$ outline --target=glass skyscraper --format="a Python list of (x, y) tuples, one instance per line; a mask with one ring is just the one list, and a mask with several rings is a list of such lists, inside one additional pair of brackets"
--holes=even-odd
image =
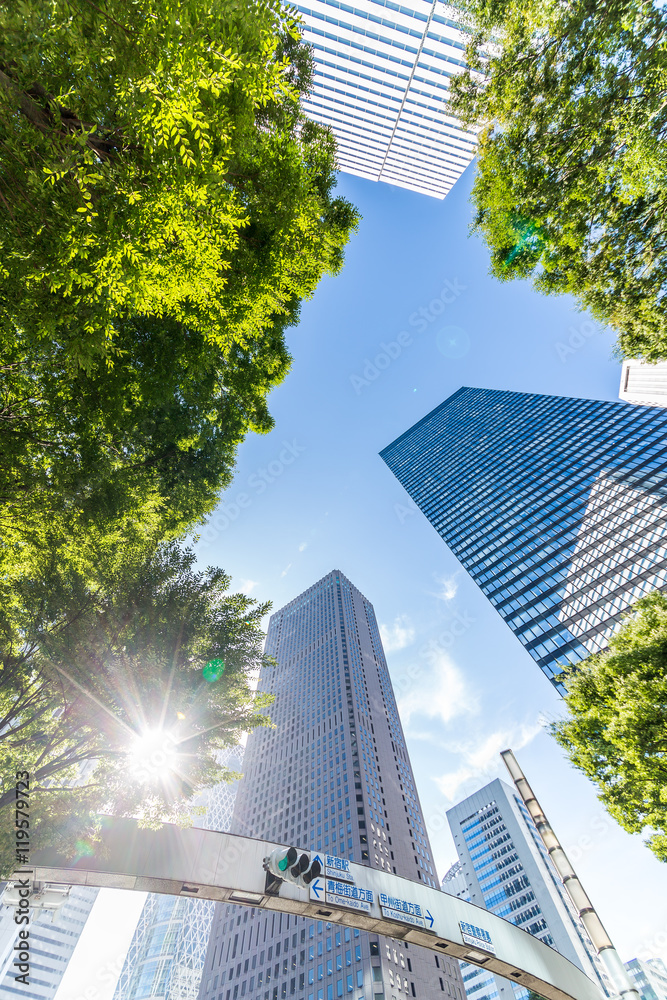
[(642, 1000), (667, 1000), (667, 969), (661, 959), (654, 958), (644, 961), (633, 959), (625, 963), (625, 967), (629, 974)]
[(29, 929), (31, 966), (28, 986), (16, 980), (17, 968), (13, 965), (17, 954), (14, 948), (20, 927), (14, 920), (16, 912), (14, 906), (0, 905), (0, 1000), (52, 1000), (56, 994), (90, 912), (99, 892), (97, 888), (82, 886), (72, 886), (69, 891), (66, 901), (59, 910), (48, 910), (32, 911)]
[(611, 402), (462, 387), (380, 453), (382, 458), (551, 681), (562, 691), (557, 675), (562, 668), (604, 648), (623, 614), (642, 594), (667, 586), (667, 410)]
[(452, 114), (448, 105), (451, 78), (463, 70), (466, 39), (454, 9), (440, 0), (412, 0), (400, 4), (383, 0), (358, 0), (344, 4), (336, 0), (299, 0), (294, 4), (304, 21), (304, 40), (312, 46), (315, 68), (312, 92), (304, 99), (304, 110), (312, 119), (331, 127), (337, 141), (338, 161), (343, 171), (443, 198), (471, 161), (476, 152), (476, 130), (464, 127)]
[[(277, 660), (277, 666), (262, 671), (259, 688), (276, 696), (269, 712), (275, 728), (259, 728), (250, 735), (234, 813), (233, 832), (306, 849), (315, 849), (437, 887), (432, 855), (373, 607), (342, 573), (334, 570), (270, 618), (265, 651)], [(353, 1000), (428, 1000), (441, 995), (464, 1000), (457, 963), (405, 942), (293, 915), (219, 903), (210, 937), (200, 1000), (339, 1000), (344, 996)]]
[[(615, 997), (616, 991), (550, 859), (541, 837), (523, 802), (511, 787), (496, 779), (449, 810), (447, 815), (461, 865), (460, 873), (466, 884), (470, 901), (511, 922), (555, 949), (580, 968), (608, 996)], [(519, 1000), (527, 995), (523, 988), (495, 975), (495, 991), (478, 974), (478, 970), (470, 970), (469, 975), (490, 998), (495, 994), (506, 1000)]]
[[(195, 1000), (198, 994), (215, 905), (211, 900), (193, 899), (150, 893), (143, 908), (115, 989), (114, 1000)], [(198, 796), (193, 804), (207, 807), (203, 821), (195, 819), (194, 825), (213, 830), (228, 831), (230, 826), (237, 783), (222, 783)], [(232, 771), (240, 771), (244, 752), (241, 747), (233, 747), (219, 754), (219, 763)]]

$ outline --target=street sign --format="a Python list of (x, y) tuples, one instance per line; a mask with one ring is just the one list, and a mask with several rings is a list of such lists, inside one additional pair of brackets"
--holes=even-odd
[[(419, 904), (414, 903), (382, 893), (378, 896), (383, 916), (392, 919), (423, 928), (427, 926), (424, 912)], [(433, 918), (431, 917), (431, 922), (429, 926), (432, 926)]]
[(355, 879), (350, 870), (350, 861), (344, 858), (340, 858), (323, 852), (319, 852), (313, 856), (313, 860), (319, 859), (322, 869), (322, 874), (329, 878), (333, 878), (354, 883)]
[(459, 921), (463, 942), (470, 945), (495, 955), (496, 952), (489, 933), (482, 928), (463, 921)]
[(318, 877), (310, 885), (310, 898), (330, 904), (370, 913), (373, 902), (373, 892), (342, 880), (338, 879)]
[(326, 878), (326, 902), (370, 913), (373, 900), (373, 892), (339, 880)]

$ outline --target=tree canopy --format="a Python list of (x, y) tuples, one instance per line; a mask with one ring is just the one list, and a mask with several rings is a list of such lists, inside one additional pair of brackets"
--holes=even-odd
[(261, 620), (269, 608), (241, 594), (228, 594), (229, 579), (220, 569), (195, 570), (193, 552), (172, 541), (155, 549), (139, 541), (91, 550), (77, 568), (47, 553), (40, 573), (12, 587), (12, 600), (0, 604), (0, 770), (6, 780), (0, 797), (1, 861), (5, 875), (13, 870), (14, 838), (10, 831), (15, 807), (13, 775), (20, 770), (31, 774), (31, 846), (53, 844), (71, 855), (91, 847), (103, 813), (138, 817), (149, 824), (182, 819), (194, 792), (229, 777), (216, 760), (217, 750), (237, 743), (242, 732), (270, 722), (263, 710), (270, 699), (252, 692), (252, 676), (264, 664)]
[(632, 612), (609, 642), (608, 649), (566, 670), (568, 717), (553, 724), (551, 731), (574, 765), (586, 774), (598, 787), (601, 800), (615, 819), (630, 833), (639, 833), (648, 828), (654, 830), (646, 843), (660, 860), (667, 861), (667, 594), (654, 592), (637, 601)]
[(329, 130), (304, 119), (298, 100), (310, 82), (311, 62), (293, 15), (276, 0), (258, 0), (241, 6), (233, 0), (83, 0), (5, 0), (0, 3), (0, 128), (3, 140), (0, 173), (2, 270), (0, 274), (1, 327), (34, 343), (54, 337), (86, 367), (94, 355), (116, 347), (117, 323), (128, 315), (168, 316), (203, 334), (225, 351), (235, 343), (247, 348), (279, 314), (293, 314), (295, 300), (311, 295), (322, 274), (340, 269), (343, 248), (357, 215), (345, 199), (334, 199), (335, 142)]
[(211, 512), (232, 475), (236, 446), (248, 431), (267, 432), (272, 426), (265, 397), (290, 369), (284, 329), (298, 319), (300, 302), (311, 295), (322, 275), (340, 270), (344, 245), (357, 224), (357, 211), (344, 199), (334, 197), (336, 158), (332, 133), (304, 117), (299, 100), (311, 85), (312, 59), (293, 14), (277, 0), (104, 0), (0, 0), (0, 517), (6, 563), (26, 544), (38, 549), (104, 529), (116, 534), (143, 520), (173, 536)]
[(667, 9), (649, 0), (460, 0), (459, 5), (472, 33), (467, 52), (469, 69), (453, 80), (453, 111), (467, 124), (481, 126), (477, 174), (472, 195), (476, 211), (473, 229), (483, 235), (491, 252), (491, 272), (500, 279), (530, 278), (543, 293), (572, 293), (583, 307), (619, 332), (618, 353), (651, 361), (667, 359)]
[(0, 520), (7, 559), (12, 544), (54, 547), (56, 539), (80, 537), (95, 529), (117, 530), (140, 518), (161, 525), (165, 534), (173, 533), (215, 508), (220, 490), (230, 482), (237, 446), (249, 429), (262, 433), (272, 426), (265, 399), (270, 387), (281, 380), (290, 363), (279, 322), (246, 348), (234, 343), (225, 354), (202, 334), (168, 318), (134, 317), (117, 322), (114, 345), (121, 357), (110, 369), (101, 355), (93, 358), (87, 371), (68, 358), (61, 345), (48, 339), (31, 348), (13, 343), (3, 357), (0, 436)]

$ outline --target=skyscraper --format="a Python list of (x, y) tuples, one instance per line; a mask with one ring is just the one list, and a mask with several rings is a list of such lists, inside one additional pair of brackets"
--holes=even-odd
[(303, 106), (309, 117), (332, 128), (337, 140), (339, 165), (343, 171), (443, 198), (475, 155), (476, 132), (461, 125), (447, 107), (451, 78), (463, 70), (466, 37), (459, 25), (455, 10), (439, 0), (414, 0), (400, 4), (377, 0), (360, 0), (344, 5), (335, 0), (300, 0), (295, 5), (304, 20), (304, 40), (312, 46), (315, 64), (314, 87)]
[[(372, 604), (341, 573), (334, 570), (271, 617), (265, 651), (276, 658), (277, 667), (263, 670), (259, 688), (276, 696), (270, 714), (276, 728), (257, 728), (248, 739), (244, 772), (235, 804), (233, 832), (324, 852), (437, 886), (429, 842)], [(200, 994), (201, 1000), (284, 1000), (287, 996), (300, 1000), (397, 1000), (440, 996), (463, 999), (461, 979), (454, 962), (403, 942), (291, 915), (221, 904), (214, 919)]]
[(15, 908), (4, 905), (0, 906), (0, 1000), (52, 1000), (58, 989), (99, 890), (95, 888), (74, 885), (70, 890), (67, 900), (59, 910), (43, 910), (33, 913), (30, 923), (30, 968), (29, 985), (15, 981), (17, 970), (13, 965), (16, 955), (14, 944), (20, 927), (14, 922)]
[[(215, 905), (211, 900), (190, 899), (154, 893), (149, 893), (143, 908), (123, 965), (114, 994), (114, 1000), (144, 1000), (149, 997), (155, 1000), (195, 1000), (198, 994)], [(195, 825), (214, 830), (226, 831), (230, 828), (237, 783), (222, 783), (199, 796), (194, 804), (206, 807), (205, 818)], [(219, 755), (219, 763), (232, 771), (240, 771), (244, 752), (241, 747), (233, 747)]]
[(655, 406), (667, 406), (667, 361), (651, 364), (634, 359), (625, 359), (622, 368), (619, 396), (622, 400), (636, 404)]
[(642, 1000), (667, 1000), (667, 968), (662, 960), (654, 958), (644, 961), (633, 959), (625, 963), (625, 967), (638, 991)]
[(667, 585), (667, 411), (611, 402), (462, 387), (380, 453), (383, 459), (550, 680), (559, 688), (560, 664), (574, 663), (604, 648), (623, 614), (642, 594)]
[[(511, 787), (496, 779), (449, 810), (447, 815), (471, 901), (520, 927), (555, 949), (575, 964), (609, 996), (614, 996), (616, 992), (552, 863), (538, 831), (523, 802)], [(496, 976), (501, 996), (507, 995), (506, 981)]]

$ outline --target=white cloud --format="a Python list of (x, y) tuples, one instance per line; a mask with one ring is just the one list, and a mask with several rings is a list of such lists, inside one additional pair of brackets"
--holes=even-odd
[(446, 602), (451, 600), (457, 595), (458, 585), (455, 575), (448, 577), (435, 577), (440, 589), (436, 594), (439, 599)]
[(292, 563), (289, 563), (286, 567), (281, 573), (281, 577), (285, 577), (289, 571), (292, 566)]
[(306, 548), (307, 546), (307, 542), (303, 542), (299, 545), (298, 550), (299, 552), (303, 552)]
[(386, 652), (393, 652), (404, 648), (412, 643), (415, 637), (415, 631), (406, 616), (402, 615), (396, 617), (392, 625), (388, 625), (380, 624), (380, 632), (383, 646)]
[(238, 590), (247, 596), (259, 585), (258, 581), (254, 581), (250, 579), (242, 579), (239, 584)]
[(500, 751), (506, 749), (520, 750), (533, 740), (542, 730), (542, 723), (538, 720), (533, 722), (525, 722), (489, 733), (481, 738), (449, 748), (450, 752), (458, 753), (462, 758), (462, 762), (457, 768), (434, 779), (442, 794), (451, 802), (461, 799), (497, 776), (506, 778), (505, 768), (500, 757)]
[[(419, 666), (407, 674), (394, 680), (394, 687), (398, 692), (398, 707), (401, 718), (405, 726), (409, 727), (413, 720), (418, 717), (433, 719), (445, 724), (456, 716), (469, 713), (475, 713), (478, 709), (478, 701), (476, 696), (469, 688), (463, 675), (446, 653), (440, 652), (430, 656), (428, 668)], [(423, 732), (411, 734), (421, 738)]]

